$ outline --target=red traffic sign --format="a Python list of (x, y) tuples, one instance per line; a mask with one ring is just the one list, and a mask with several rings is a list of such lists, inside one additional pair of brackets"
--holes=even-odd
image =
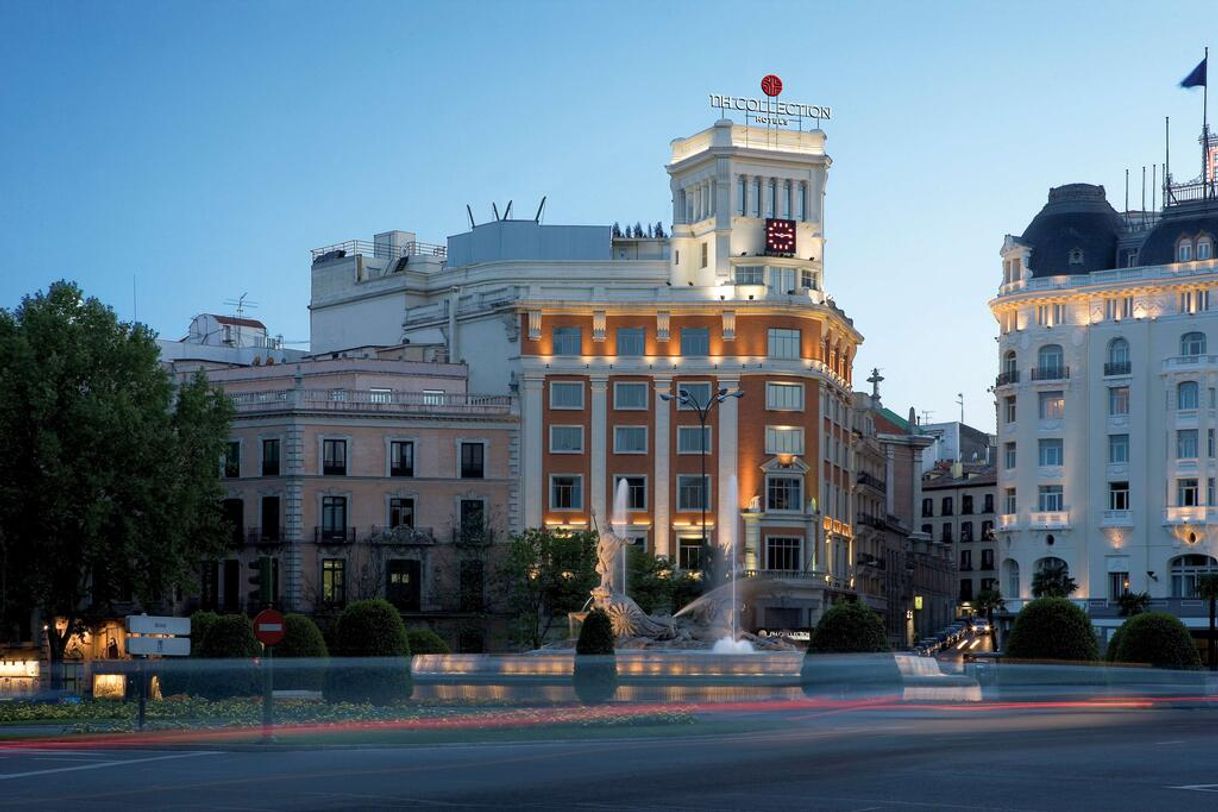
[(782, 80), (777, 75), (769, 74), (762, 78), (761, 83), (761, 88), (765, 95), (772, 97), (776, 97), (782, 92), (783, 86)]
[(263, 609), (254, 619), (253, 624), (255, 637), (266, 646), (273, 646), (281, 642), (285, 634), (285, 622), (283, 614), (273, 609)]

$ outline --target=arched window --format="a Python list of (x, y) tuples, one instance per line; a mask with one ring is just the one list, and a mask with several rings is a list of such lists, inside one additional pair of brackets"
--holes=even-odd
[(1196, 246), (1196, 258), (1199, 260), (1209, 260), (1212, 256), (1212, 240), (1207, 236), (1203, 236), (1198, 239)]
[(1008, 558), (1003, 561), (1001, 566), (1004, 595), (1011, 598), (1018, 598), (1020, 595), (1020, 568), (1018, 562), (1013, 559)]
[(1017, 358), (1015, 350), (1010, 350), (1003, 356), (1002, 372), (1010, 374), (1016, 372), (1017, 368)]
[(1184, 381), (1177, 385), (1177, 410), (1190, 410), (1198, 408), (1199, 400), (1199, 387), (1197, 381)]
[(1178, 262), (1188, 262), (1192, 260), (1192, 243), (1188, 238), (1183, 238), (1177, 245), (1177, 250), (1176, 254)]
[(1052, 344), (1041, 347), (1038, 352), (1038, 368), (1039, 376), (1043, 378), (1059, 378), (1064, 367), (1063, 360), (1063, 352), (1060, 345)]
[(1218, 560), (1206, 555), (1191, 554), (1175, 557), (1169, 563), (1169, 568), (1171, 579), (1171, 596), (1177, 598), (1193, 598), (1198, 596), (1198, 580), (1203, 576), (1209, 574), (1218, 574)]
[(1189, 332), (1182, 336), (1180, 342), (1180, 354), (1186, 356), (1197, 356), (1205, 354), (1207, 344), (1205, 334), (1200, 332)]
[(1114, 365), (1125, 365), (1129, 363), (1129, 345), (1128, 341), (1119, 337), (1113, 339), (1108, 346), (1108, 363)]

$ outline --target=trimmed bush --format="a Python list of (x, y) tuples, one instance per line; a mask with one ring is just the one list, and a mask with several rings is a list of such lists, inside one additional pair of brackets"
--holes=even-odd
[(1105, 654), (1106, 661), (1111, 662), (1117, 662), (1117, 656), (1125, 628), (1126, 623), (1124, 623), (1114, 631), (1108, 642)]
[(207, 632), (214, 623), (222, 616), (215, 612), (204, 610), (200, 610), (191, 615), (191, 629), (192, 649), (191, 656), (199, 656), (198, 651)]
[(1196, 669), (1201, 666), (1200, 656), (1190, 634), (1184, 624), (1176, 617), (1167, 613), (1155, 612), (1135, 615), (1127, 620), (1118, 631), (1119, 639), (1116, 662), (1145, 663), (1159, 668)]
[(617, 680), (614, 640), (611, 620), (603, 610), (597, 609), (589, 613), (583, 622), (577, 642), (574, 662), (573, 681), (576, 694), (584, 704), (594, 704), (609, 701), (616, 692)]
[(199, 657), (203, 660), (222, 660), (226, 662), (211, 664), (203, 662), (195, 663), (195, 672), (191, 678), (191, 689), (193, 694), (212, 700), (261, 694), (261, 679), (253, 660), (261, 655), (261, 647), (255, 638), (250, 620), (243, 615), (231, 614), (218, 617), (208, 625), (199, 647)]
[(327, 701), (385, 705), (409, 698), (413, 690), (410, 672), (410, 648), (407, 633), (398, 610), (382, 598), (357, 602), (348, 606), (339, 617), (335, 627), (336, 658), (331, 660), (323, 692)]
[(411, 655), (428, 654), (451, 654), (451, 649), (440, 636), (430, 629), (426, 628), (414, 628), (407, 631), (408, 638)]
[(833, 653), (870, 653), (887, 652), (891, 650), (883, 622), (879, 614), (862, 603), (854, 602), (842, 602), (827, 610), (811, 634), (807, 651), (810, 654)]
[[(273, 648), (274, 664), (274, 684), (276, 689), (289, 690), (319, 690), (323, 687), (325, 669), (320, 661), (329, 656), (322, 632), (309, 617), (296, 613), (285, 614), (285, 635), (282, 641)], [(291, 659), (308, 658), (310, 662), (303, 664), (293, 664)]]
[(1098, 645), (1089, 618), (1083, 610), (1065, 598), (1045, 597), (1027, 603), (1017, 616), (1007, 642), (1006, 653), (1011, 658), (1038, 660), (1094, 661), (1099, 659)]

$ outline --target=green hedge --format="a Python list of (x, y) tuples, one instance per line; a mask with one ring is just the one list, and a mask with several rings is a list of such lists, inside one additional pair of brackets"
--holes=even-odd
[(323, 691), (327, 701), (384, 705), (409, 698), (413, 690), (410, 669), (411, 652), (407, 632), (397, 609), (382, 598), (357, 602), (348, 606), (338, 618), (334, 633), (336, 658), (331, 661)]
[[(243, 615), (232, 614), (218, 617), (208, 625), (199, 648), (199, 657), (203, 662), (192, 663), (196, 669), (190, 679), (192, 694), (213, 700), (261, 694), (261, 680), (254, 659), (262, 655), (261, 647), (254, 636), (251, 621)], [(218, 664), (207, 663), (206, 660), (224, 660)]]
[(451, 650), (445, 641), (431, 629), (425, 628), (414, 628), (407, 631), (410, 652), (412, 656), (422, 654), (450, 654)]
[(854, 602), (842, 602), (827, 610), (811, 634), (807, 654), (840, 653), (870, 653), (887, 652), (891, 651), (883, 621), (879, 614), (862, 603)]
[(1188, 630), (1179, 619), (1168, 613), (1157, 612), (1139, 614), (1129, 618), (1118, 631), (1119, 639), (1116, 661), (1130, 663), (1145, 663), (1161, 668), (1194, 669), (1201, 667), (1200, 656)]
[(1017, 616), (1007, 642), (1006, 656), (1017, 659), (1083, 661), (1095, 661), (1099, 659), (1098, 644), (1089, 618), (1083, 610), (1067, 599), (1058, 597), (1037, 598), (1026, 604)]
[(611, 619), (603, 610), (597, 609), (588, 613), (582, 625), (576, 647), (573, 674), (573, 684), (577, 697), (586, 704), (606, 702), (612, 698), (617, 688), (617, 678), (613, 631)]
[[(323, 636), (317, 625), (307, 616), (295, 613), (285, 615), (285, 635), (283, 640), (273, 648), (274, 664), (274, 684), (276, 689), (289, 690), (321, 690), (324, 682), (325, 668), (324, 662), (329, 653)], [(292, 663), (306, 657), (308, 663)]]

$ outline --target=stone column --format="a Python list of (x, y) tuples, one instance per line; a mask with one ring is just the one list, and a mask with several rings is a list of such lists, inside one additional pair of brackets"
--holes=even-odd
[(590, 480), (589, 485), (590, 505), (602, 527), (607, 527), (611, 518), (606, 510), (606, 504), (607, 404), (607, 375), (594, 375), (590, 377), (591, 403), (589, 448), (590, 452)]
[(760, 514), (749, 511), (742, 513), (744, 539), (743, 537), (744, 561), (743, 566), (745, 570), (757, 570), (762, 569), (760, 547), (761, 542), (760, 535)]
[[(716, 504), (716, 540), (726, 550), (729, 545), (733, 534), (739, 534), (739, 487), (738, 482), (735, 490), (731, 490), (731, 479), (737, 475), (738, 457), (738, 435), (739, 399), (730, 396), (718, 406), (717, 471)], [(740, 379), (719, 377), (715, 384), (717, 388), (736, 389)]]
[(542, 468), (542, 452), (544, 445), (542, 418), (545, 393), (544, 377), (536, 374), (525, 373), (520, 390), (522, 420), (521, 437), (524, 459), (521, 487), (525, 528), (541, 527), (546, 497), (546, 486)]
[(652, 487), (653, 499), (653, 553), (658, 556), (674, 558), (674, 551), (671, 546), (670, 482), (671, 404), (660, 400), (659, 394), (672, 394), (672, 381), (670, 377), (656, 376), (654, 380), (656, 390), (651, 406), (655, 411), (655, 433), (653, 449), (654, 466)]

